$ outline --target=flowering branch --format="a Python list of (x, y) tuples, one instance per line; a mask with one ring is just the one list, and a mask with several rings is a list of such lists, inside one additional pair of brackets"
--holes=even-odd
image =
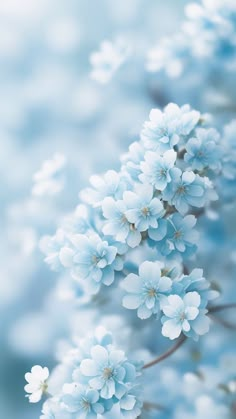
[[(187, 339), (186, 335), (181, 334), (175, 345), (159, 356), (152, 361), (144, 365), (143, 368), (144, 369), (151, 367), (166, 359), (179, 349), (182, 345)], [(236, 329), (236, 326), (230, 324), (221, 319), (219, 319), (214, 316), (212, 316), (212, 312), (213, 313), (227, 309), (234, 308), (236, 308), (236, 303), (231, 303), (229, 304), (225, 304), (219, 305), (212, 307), (209, 308), (209, 313), (214, 320), (220, 323), (224, 326), (231, 329)]]

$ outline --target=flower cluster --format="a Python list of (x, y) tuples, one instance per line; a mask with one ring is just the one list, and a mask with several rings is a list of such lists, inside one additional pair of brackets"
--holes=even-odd
[[(123, 298), (123, 305), (129, 309), (137, 309), (138, 318), (147, 319), (153, 314), (160, 315), (163, 325), (162, 334), (172, 339), (178, 337), (181, 332), (196, 339), (208, 330), (207, 304), (212, 295), (207, 291), (210, 285), (202, 276), (202, 271), (194, 270), (190, 275), (173, 278), (163, 273), (161, 266), (163, 262), (165, 267), (172, 263), (176, 265), (193, 257), (197, 249), (198, 234), (195, 228), (199, 216), (204, 213), (204, 207), (210, 206), (212, 201), (216, 200), (215, 182), (221, 168), (221, 158), (220, 137), (217, 131), (204, 125), (203, 118), (198, 111), (193, 110), (187, 105), (180, 107), (170, 103), (163, 112), (157, 109), (151, 111), (150, 120), (145, 122), (141, 134), (141, 140), (131, 145), (128, 153), (122, 157), (121, 172), (109, 171), (103, 176), (91, 176), (91, 187), (81, 191), (80, 196), (85, 204), (78, 207), (75, 214), (60, 227), (55, 236), (44, 238), (41, 242), (41, 247), (46, 255), (46, 260), (55, 270), (68, 269), (79, 290), (79, 294), (91, 295), (103, 293), (104, 285), (108, 287), (112, 284), (117, 288), (119, 280), (128, 294)], [(137, 263), (131, 262), (132, 255), (142, 247), (145, 262), (139, 266), (139, 275), (136, 274), (138, 268)], [(131, 275), (126, 275), (127, 269)]]
[[(116, 349), (113, 344), (111, 334), (101, 327), (98, 327), (94, 336), (89, 335), (88, 337), (80, 341), (77, 348), (71, 349), (65, 356), (64, 360), (61, 365), (62, 369), (64, 368), (69, 381), (63, 384), (61, 390), (53, 395), (44, 404), (41, 419), (50, 419), (54, 417), (70, 419), (77, 418), (95, 419), (99, 417), (106, 417), (106, 412), (119, 411), (119, 417), (134, 419), (141, 413), (142, 401), (138, 398), (137, 387), (137, 381), (140, 374), (134, 364), (127, 359), (123, 351)], [(35, 392), (42, 377), (45, 378), (43, 373), (45, 369), (36, 366), (31, 369), (34, 374), (31, 387), (26, 386), (26, 391)], [(42, 391), (40, 395), (33, 393), (34, 397), (34, 402), (39, 401), (42, 395)], [(26, 374), (26, 379), (30, 380), (29, 374)], [(48, 369), (46, 374), (48, 379)], [(53, 381), (53, 373), (51, 378)]]
[[(171, 38), (165, 38), (155, 47), (148, 52), (147, 65), (148, 71), (154, 72), (162, 70), (166, 72), (169, 77), (179, 77), (189, 66), (192, 72), (199, 71), (199, 67), (207, 71), (214, 69), (220, 70), (223, 64), (224, 71), (234, 72), (236, 64), (236, 40), (235, 29), (236, 25), (235, 12), (236, 11), (235, 2), (231, 0), (220, 0), (213, 2), (209, 0), (202, 0), (202, 4), (192, 3), (186, 6), (186, 20), (180, 32)], [(207, 66), (205, 65), (207, 59)]]
[(129, 309), (137, 309), (138, 318), (145, 319), (154, 314), (158, 316), (162, 315), (161, 320), (163, 324), (162, 331), (163, 336), (173, 339), (177, 338), (182, 332), (187, 336), (197, 340), (199, 336), (205, 334), (209, 329), (209, 319), (206, 315), (207, 311), (206, 307), (209, 301), (217, 296), (217, 292), (209, 289), (211, 284), (203, 277), (203, 273), (201, 269), (195, 269), (189, 275), (185, 275), (170, 277), (171, 271), (161, 269), (162, 265), (158, 262), (150, 262), (146, 261), (141, 264), (138, 275), (131, 273), (123, 281), (122, 286), (127, 293), (123, 299), (123, 306)]

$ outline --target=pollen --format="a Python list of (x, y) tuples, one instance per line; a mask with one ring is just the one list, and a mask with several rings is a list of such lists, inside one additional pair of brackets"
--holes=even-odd
[(151, 288), (148, 292), (148, 296), (151, 297), (155, 297), (156, 295), (156, 290), (152, 288), (152, 290)]
[(144, 207), (144, 209), (143, 207), (141, 211), (144, 216), (146, 216), (150, 215), (150, 211), (148, 207)]
[(113, 375), (113, 371), (112, 368), (106, 367), (105, 369), (104, 367), (103, 374), (103, 378), (106, 380), (110, 379)]

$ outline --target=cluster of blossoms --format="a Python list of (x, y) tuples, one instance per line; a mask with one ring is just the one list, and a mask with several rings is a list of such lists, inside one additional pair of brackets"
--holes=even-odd
[[(186, 6), (186, 20), (183, 25), (182, 30), (175, 36), (171, 38), (165, 38), (155, 47), (148, 52), (147, 69), (152, 72), (163, 70), (171, 77), (179, 77), (189, 67), (191, 67), (191, 71), (195, 71), (202, 67), (207, 71), (211, 69), (219, 70), (223, 61), (224, 71), (235, 72), (236, 64), (236, 36), (235, 32), (236, 24), (236, 6), (234, 0), (202, 0), (202, 4), (192, 3)], [(207, 68), (205, 64), (207, 58)]]
[[(37, 402), (47, 389), (53, 393), (43, 406), (41, 419), (61, 418), (70, 419), (80, 418), (91, 419), (106, 417), (106, 413), (113, 412), (113, 417), (127, 418), (129, 419), (136, 418), (141, 412), (142, 403), (139, 398), (137, 389), (139, 372), (140, 369), (127, 359), (123, 351), (116, 349), (113, 344), (111, 334), (107, 332), (104, 328), (100, 327), (96, 329), (94, 336), (89, 335), (78, 343), (78, 347), (70, 349), (65, 355), (60, 367), (64, 371), (64, 375), (63, 379), (66, 381), (59, 390), (57, 370), (53, 379), (53, 375), (48, 379), (48, 369), (37, 366), (32, 368), (32, 373), (26, 373), (26, 379), (31, 383), (26, 386), (26, 391), (32, 393), (30, 397), (30, 402)], [(53, 383), (56, 379), (56, 391)]]
[[(122, 157), (121, 172), (109, 171), (103, 176), (92, 176), (91, 181), (92, 187), (82, 191), (80, 196), (84, 203), (77, 208), (76, 214), (57, 231), (56, 236), (42, 238), (41, 247), (46, 255), (46, 260), (54, 270), (69, 269), (71, 276), (83, 293), (90, 296), (104, 292), (104, 286), (119, 285), (129, 293), (123, 298), (123, 305), (129, 309), (138, 309), (138, 317), (144, 319), (162, 313), (161, 321), (163, 325), (162, 334), (174, 340), (182, 332), (195, 339), (208, 331), (207, 303), (215, 294), (208, 291), (210, 284), (204, 278), (201, 270), (195, 270), (189, 275), (179, 275), (169, 273), (168, 264), (184, 263), (196, 253), (198, 236), (195, 227), (198, 218), (211, 203), (217, 199), (214, 183), (221, 169), (221, 148), (219, 143), (220, 137), (216, 130), (204, 126), (204, 119), (199, 112), (193, 110), (187, 105), (180, 107), (170, 103), (162, 112), (156, 108), (150, 112), (150, 120), (144, 123), (140, 141), (132, 144), (127, 154)], [(146, 260), (139, 268), (139, 276), (137, 262), (132, 263), (132, 256), (140, 247)]]
[[(44, 236), (39, 244), (46, 256), (45, 260), (53, 270), (69, 272), (70, 280), (77, 289), (77, 302), (86, 309), (93, 306), (109, 314), (117, 314), (125, 317), (134, 314), (133, 321), (144, 323), (150, 328), (161, 326), (162, 335), (172, 340), (186, 336), (196, 341), (209, 330), (209, 303), (218, 296), (218, 291), (213, 289), (210, 282), (204, 278), (202, 269), (192, 267), (197, 249), (198, 233), (195, 228), (199, 218), (207, 220), (207, 215), (216, 204), (223, 183), (231, 182), (233, 178), (227, 177), (227, 168), (232, 164), (231, 147), (223, 149), (219, 132), (208, 126), (205, 117), (187, 105), (180, 107), (171, 103), (162, 112), (156, 108), (151, 111), (149, 120), (144, 123), (139, 141), (134, 142), (121, 160), (120, 172), (110, 170), (102, 176), (91, 176), (91, 187), (82, 190), (80, 194), (81, 202), (73, 214), (66, 217), (54, 236)], [(52, 396), (44, 403), (42, 419), (58, 418), (63, 419), (112, 417), (136, 418), (140, 415), (142, 404), (137, 388), (137, 379), (143, 363), (133, 363), (127, 360), (123, 352), (115, 349), (112, 344), (111, 335), (99, 328), (94, 337), (79, 341), (78, 346), (68, 353), (62, 363), (63, 375), (55, 389), (42, 371), (36, 379), (32, 378), (26, 391), (31, 392), (30, 401), (37, 401), (47, 390)], [(234, 126), (233, 121), (225, 130), (224, 136), (231, 137)], [(138, 359), (144, 359), (141, 354)]]
[(194, 269), (190, 275), (186, 275), (176, 276), (176, 271), (170, 270), (169, 272), (161, 269), (162, 264), (155, 262), (150, 262), (146, 261), (141, 264), (139, 268), (139, 275), (129, 274), (124, 280), (122, 285), (127, 293), (123, 299), (123, 306), (129, 309), (137, 309), (137, 316), (142, 319), (147, 319), (153, 314), (158, 316), (162, 313), (161, 320), (163, 324), (162, 331), (163, 336), (173, 339), (178, 338), (182, 331), (186, 336), (198, 339), (198, 336), (206, 333), (209, 329), (209, 319), (206, 315), (207, 311), (206, 307), (209, 300), (213, 299), (217, 296), (217, 292), (210, 289), (210, 283), (204, 279), (202, 269)]

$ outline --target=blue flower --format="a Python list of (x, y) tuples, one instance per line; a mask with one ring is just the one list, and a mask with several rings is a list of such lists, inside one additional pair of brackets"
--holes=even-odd
[(126, 243), (132, 248), (137, 246), (141, 241), (142, 237), (140, 232), (135, 228), (134, 224), (129, 222), (126, 216), (127, 207), (124, 201), (120, 200), (116, 201), (112, 198), (107, 197), (104, 201), (102, 207), (104, 217), (108, 220), (105, 224), (103, 228), (103, 233), (108, 236), (110, 235), (115, 237), (118, 242)]
[(152, 185), (156, 189), (160, 191), (164, 190), (168, 183), (172, 181), (172, 175), (173, 169), (176, 159), (177, 153), (173, 150), (169, 150), (164, 153), (163, 157), (158, 154), (160, 153), (150, 151), (146, 152), (144, 157), (145, 161), (140, 163), (142, 174), (138, 178), (144, 183), (148, 183)]
[(122, 268), (121, 258), (117, 257), (117, 248), (114, 246), (109, 246), (108, 242), (103, 240), (97, 235), (87, 236), (78, 234), (70, 238), (75, 248), (69, 247), (65, 247), (60, 250), (60, 260), (64, 267), (71, 268), (72, 277), (86, 280), (85, 285), (89, 293), (95, 294), (99, 291), (101, 283), (109, 286), (114, 280), (114, 270), (121, 270)]
[(69, 384), (64, 384), (63, 389), (63, 394), (61, 400), (67, 411), (79, 415), (78, 417), (85, 419), (96, 419), (98, 414), (103, 414), (104, 408), (102, 404), (99, 400), (99, 395), (98, 391), (88, 388), (77, 383), (71, 383)]
[(129, 419), (135, 419), (141, 415), (142, 402), (137, 398), (136, 394), (132, 394), (135, 392), (132, 388), (132, 392), (130, 391), (125, 394), (124, 395), (120, 400), (119, 403), (119, 409), (120, 407), (119, 416), (120, 418)]
[(114, 396), (119, 400), (127, 391), (129, 383), (133, 383), (136, 379), (136, 375), (137, 375), (135, 366), (126, 360), (125, 356), (123, 351), (113, 349), (109, 347), (105, 348), (99, 345), (97, 345), (91, 348), (91, 358), (82, 360), (80, 367), (81, 374), (88, 379), (88, 383), (91, 388), (99, 391), (101, 397), (105, 399), (110, 399)]
[(90, 182), (93, 188), (88, 188), (81, 191), (80, 196), (82, 200), (95, 207), (101, 206), (104, 199), (109, 196), (117, 199), (121, 199), (122, 195), (125, 190), (129, 189), (129, 184), (127, 176), (120, 174), (113, 170), (110, 170), (104, 174), (104, 176), (93, 175), (90, 179)]
[(184, 275), (178, 283), (178, 285), (182, 288), (182, 292), (186, 293), (195, 291), (200, 295), (201, 299), (201, 303), (200, 307), (203, 308), (207, 307), (208, 302), (218, 297), (219, 295), (218, 291), (211, 289), (210, 284), (211, 286), (210, 282), (205, 279), (203, 275), (203, 270), (201, 269), (195, 269), (188, 275)]
[(167, 298), (168, 304), (164, 305), (162, 308), (164, 315), (161, 320), (163, 324), (162, 331), (163, 336), (168, 337), (172, 340), (178, 337), (183, 332), (187, 336), (191, 337), (197, 341), (199, 335), (202, 335), (208, 332), (209, 328), (209, 318), (206, 316), (207, 310), (203, 309), (200, 309), (201, 303), (201, 299), (200, 295), (196, 292), (189, 292), (182, 298), (178, 295), (171, 295)]
[(149, 318), (153, 314), (159, 314), (161, 306), (166, 297), (171, 292), (172, 281), (169, 277), (161, 276), (161, 271), (159, 263), (145, 261), (139, 268), (139, 276), (132, 273), (125, 278), (122, 284), (122, 288), (124, 288), (128, 294), (123, 299), (123, 306), (129, 309), (137, 309), (137, 314), (139, 318), (144, 319)]
[(128, 191), (124, 192), (123, 199), (128, 209), (125, 213), (127, 220), (134, 225), (137, 230), (141, 232), (148, 230), (149, 227), (158, 228), (158, 219), (162, 217), (165, 212), (162, 205), (161, 201), (157, 198), (153, 198), (153, 187), (150, 185), (139, 185), (136, 190), (136, 192)]
[[(172, 254), (180, 253), (182, 256), (186, 256), (188, 257), (195, 252), (197, 248), (196, 243), (198, 236), (197, 231), (193, 229), (197, 221), (196, 217), (192, 215), (188, 215), (183, 218), (179, 213), (175, 213), (167, 218), (167, 231), (165, 236), (162, 241), (158, 244), (158, 248), (163, 255), (166, 256)], [(156, 234), (155, 230), (150, 230), (149, 235), (151, 239), (156, 240)]]
[(56, 418), (65, 419), (71, 419), (71, 414), (64, 409), (61, 405), (60, 400), (58, 397), (52, 397), (45, 401), (43, 405), (42, 412), (42, 416), (41, 414), (40, 419), (58, 419)]
[(140, 163), (143, 159), (143, 157), (145, 153), (145, 149), (142, 143), (140, 142), (133, 142), (129, 147), (129, 152), (124, 154), (121, 158), (122, 166), (121, 171), (125, 173), (126, 171), (129, 175), (134, 181), (138, 181), (138, 178), (141, 173)]
[(54, 236), (44, 236), (40, 241), (40, 249), (46, 256), (44, 260), (50, 266), (52, 270), (59, 271), (62, 267), (62, 265), (60, 259), (60, 251), (62, 247), (67, 246), (69, 245), (69, 241), (63, 229), (59, 228)]
[(219, 135), (216, 130), (212, 129), (206, 129), (200, 128), (196, 130), (196, 138), (190, 138), (186, 145), (186, 153), (184, 156), (184, 160), (189, 163), (192, 169), (201, 171), (206, 168), (209, 168), (215, 170), (220, 168), (220, 155), (219, 150), (216, 143), (219, 137)]
[(166, 188), (163, 192), (163, 200), (168, 201), (169, 204), (174, 205), (179, 212), (184, 215), (188, 210), (190, 205), (191, 206), (200, 208), (204, 206), (206, 198), (206, 189), (207, 185), (203, 178), (191, 171), (186, 171), (181, 174), (181, 171), (179, 170), (174, 182), (169, 183)]
[(180, 109), (176, 104), (170, 103), (165, 108), (163, 113), (158, 109), (154, 109), (151, 111), (149, 116), (150, 120), (145, 122), (141, 135), (143, 141), (146, 147), (153, 150), (159, 150), (160, 152), (164, 152), (169, 149), (173, 148), (179, 141), (182, 136), (189, 135), (190, 133), (198, 123), (200, 116), (199, 112), (190, 109), (189, 105), (182, 106)]

